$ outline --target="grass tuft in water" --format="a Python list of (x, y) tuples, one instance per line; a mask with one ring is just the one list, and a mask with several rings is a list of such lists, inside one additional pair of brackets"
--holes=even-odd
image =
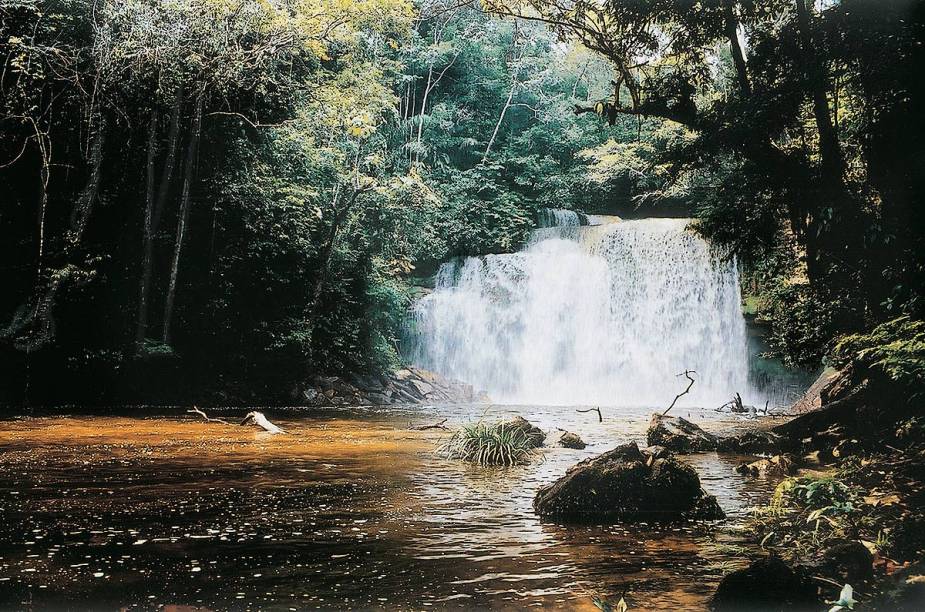
[(477, 422), (477, 423), (465, 425), (453, 433), (451, 437), (437, 448), (437, 454), (447, 458), (467, 461), (485, 466), (511, 466), (528, 463), (533, 454), (535, 448), (523, 430), (502, 422), (492, 423)]

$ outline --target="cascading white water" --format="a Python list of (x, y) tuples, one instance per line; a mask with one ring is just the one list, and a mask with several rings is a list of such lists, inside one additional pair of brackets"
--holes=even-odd
[(705, 241), (685, 229), (687, 219), (651, 219), (578, 227), (578, 216), (552, 214), (547, 217), (564, 226), (564, 230), (538, 230), (529, 245), (520, 253), (467, 258), (442, 265), (434, 292), (418, 302), (413, 311), (412, 362), (485, 390), (495, 402), (522, 404), (666, 406), (688, 382), (675, 376), (686, 369), (697, 370), (697, 382), (678, 405), (718, 407), (737, 392), (749, 399), (747, 339), (735, 262), (717, 257)]

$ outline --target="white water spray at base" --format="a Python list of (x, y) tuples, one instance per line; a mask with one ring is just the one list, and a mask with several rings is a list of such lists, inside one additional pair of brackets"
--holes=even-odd
[(725, 403), (736, 391), (754, 402), (748, 383), (748, 353), (736, 263), (716, 256), (705, 241), (685, 229), (687, 219), (650, 219), (576, 228), (570, 220), (558, 237), (540, 229), (526, 249), (516, 254), (475, 257), (442, 265), (434, 292), (416, 303), (413, 313), (412, 361), (421, 366), (470, 383), (502, 403), (560, 405), (665, 406), (687, 383), (674, 375), (689, 368), (697, 372), (697, 382), (678, 406), (714, 407)]

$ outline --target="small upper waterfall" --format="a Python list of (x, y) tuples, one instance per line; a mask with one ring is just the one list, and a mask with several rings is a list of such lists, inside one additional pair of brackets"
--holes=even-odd
[(569, 211), (551, 211), (540, 222), (562, 229), (540, 229), (522, 252), (450, 261), (439, 269), (435, 291), (418, 302), (413, 309), (411, 359), (419, 365), (468, 382), (485, 391), (497, 402), (530, 404), (666, 406), (687, 382), (674, 376), (688, 368), (697, 371), (697, 383), (678, 405), (714, 407), (724, 403), (737, 391), (748, 399), (748, 357), (745, 322), (740, 309), (740, 292), (736, 262), (718, 257), (704, 240), (686, 230), (687, 219), (652, 219), (581, 226), (578, 215)]

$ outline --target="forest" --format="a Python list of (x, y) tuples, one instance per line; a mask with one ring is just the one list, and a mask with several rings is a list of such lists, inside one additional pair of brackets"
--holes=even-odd
[(698, 230), (737, 257), (778, 352), (795, 365), (816, 366), (842, 334), (869, 330), (883, 322), (922, 315), (922, 149), (920, 4), (850, 0), (815, 8), (802, 1), (596, 3), (300, 0), (281, 3), (224, 1), (131, 2), (6, 0), (2, 8), (2, 213), (4, 290), (0, 309), (5, 401), (13, 403), (173, 401), (205, 396), (220, 401), (285, 401), (294, 380), (316, 373), (379, 372), (398, 366), (403, 314), (425, 274), (449, 256), (515, 251), (544, 207), (585, 211), (684, 210), (696, 218)]
[[(925, 571), (925, 416), (925, 3), (921, 0), (0, 0), (0, 467), (0, 608), (54, 609), (74, 605), (309, 608), (509, 607), (752, 610), (921, 609)], [(651, 526), (670, 519), (699, 525), (682, 530)]]

